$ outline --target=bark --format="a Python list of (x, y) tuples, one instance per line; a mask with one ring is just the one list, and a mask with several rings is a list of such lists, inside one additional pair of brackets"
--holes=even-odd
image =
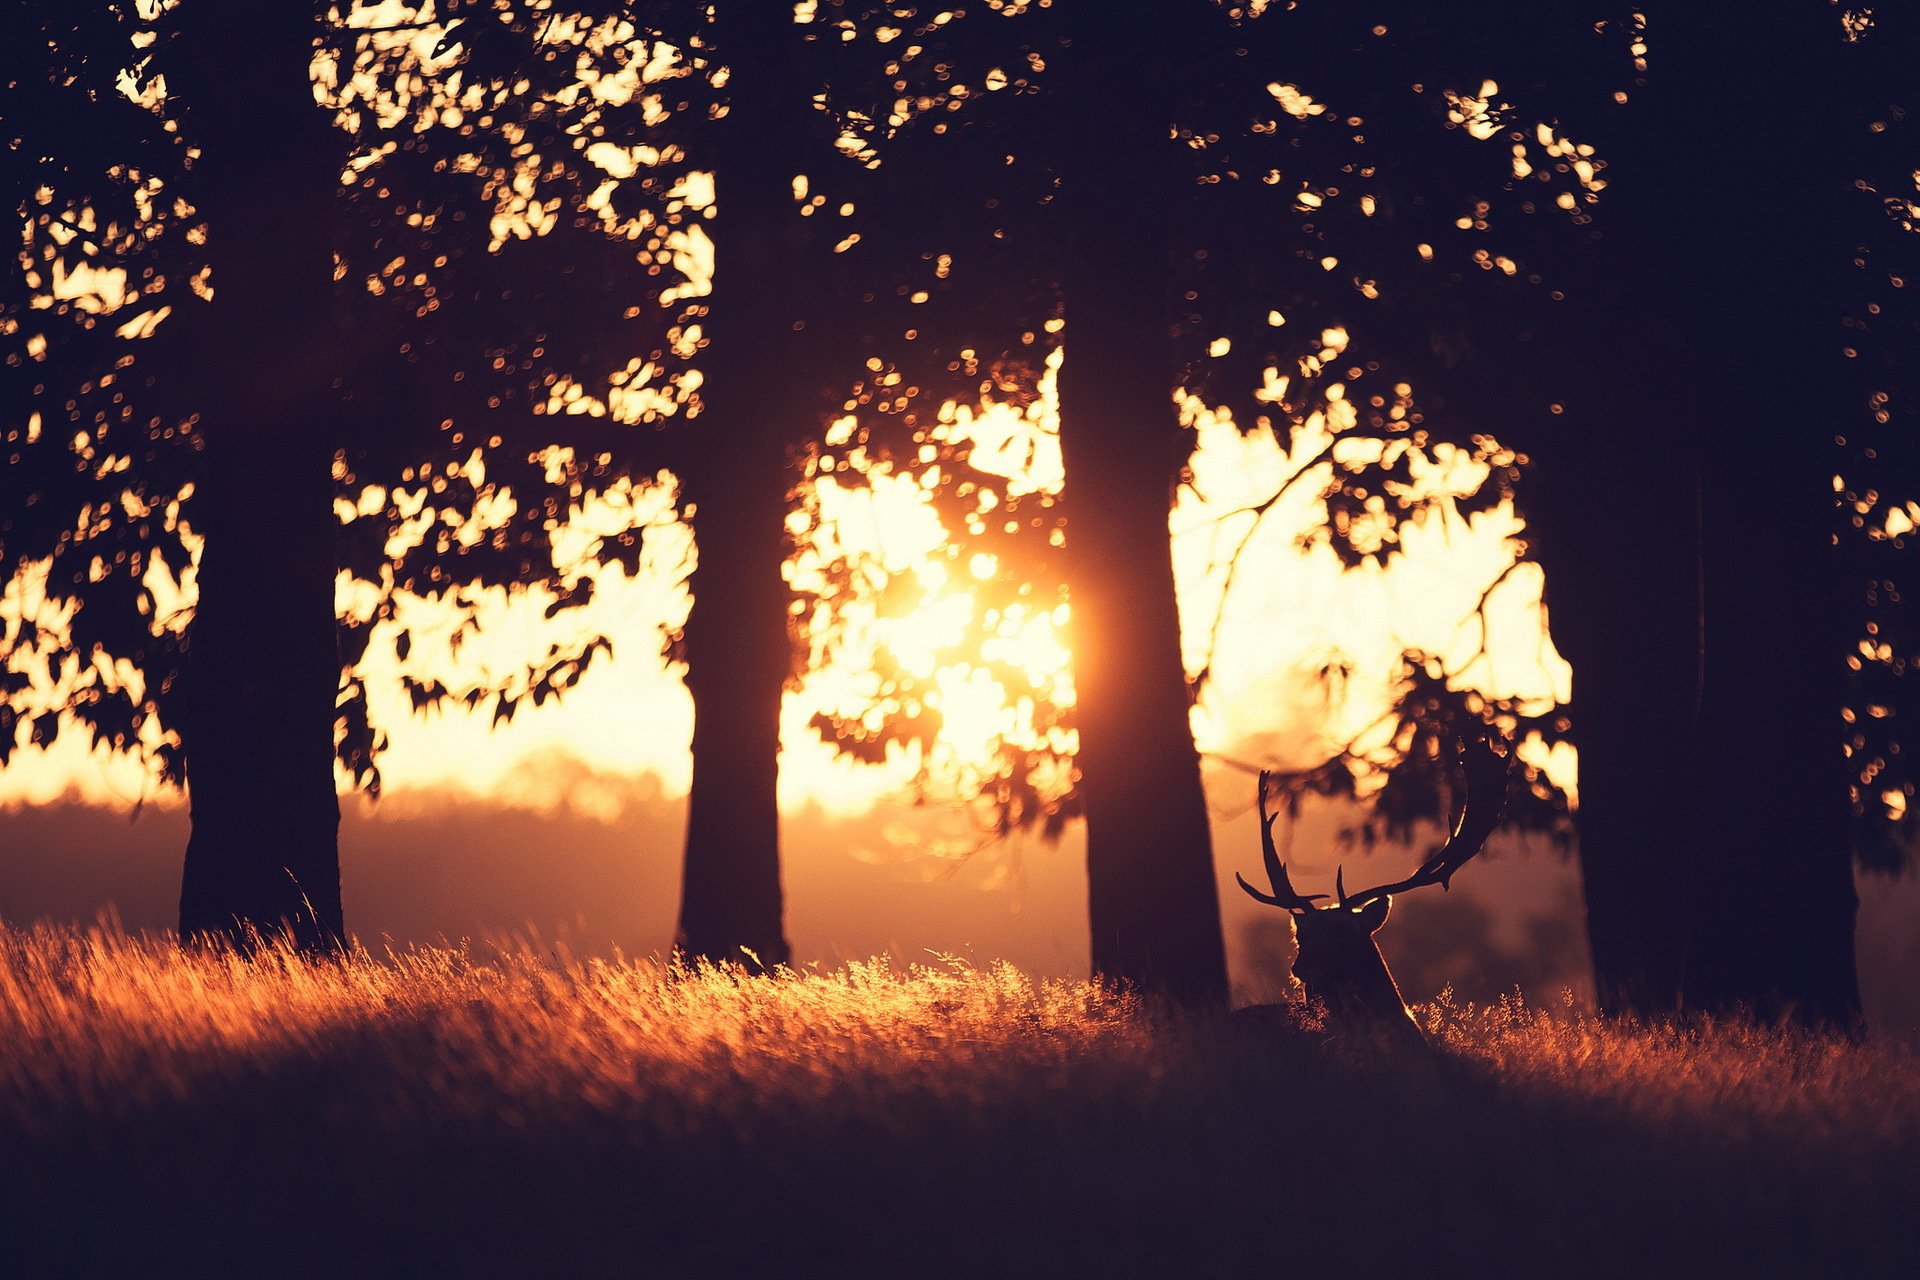
[(206, 466), (192, 509), (205, 543), (198, 571), (198, 603), (190, 634), (183, 736), (192, 820), (180, 901), (180, 932), (184, 939), (285, 937), (304, 949), (331, 950), (344, 938), (339, 875), (333, 737), (340, 672), (334, 607), (333, 422), (330, 316), (333, 296), (330, 213), (340, 171), (327, 122), (310, 95), (312, 20), (306, 5), (255, 6), (243, 0), (194, 0), (182, 10), (183, 54), (168, 75), (176, 106), (201, 156), (195, 163), (195, 190), (207, 224), (213, 300), (198, 321), (198, 396)]
[(788, 590), (781, 570), (789, 549), (783, 522), (795, 477), (788, 445), (814, 397), (805, 380), (800, 324), (808, 293), (802, 269), (803, 241), (790, 182), (801, 169), (797, 131), (811, 106), (795, 85), (795, 28), (785, 7), (716, 5), (714, 27), (721, 56), (733, 70), (727, 115), (719, 123), (715, 165), (718, 244), (697, 435), (683, 477), (699, 550), (684, 638), (688, 688), (694, 702), (693, 771), (676, 951), (683, 956), (769, 967), (790, 959), (783, 923), (777, 796), (780, 709), (791, 664)]
[(1093, 974), (1202, 1006), (1224, 1006), (1228, 985), (1207, 810), (1189, 718), (1190, 696), (1182, 661), (1167, 520), (1185, 442), (1171, 395), (1174, 379), (1169, 321), (1171, 207), (1175, 194), (1168, 110), (1150, 83), (1156, 62), (1151, 23), (1118, 21), (1100, 5), (1076, 4), (1065, 113), (1068, 238), (1063, 266), (1067, 349), (1060, 377), (1061, 439), (1067, 477), (1073, 651), (1080, 745), (1078, 758), (1087, 832)]
[[(1852, 208), (1846, 142), (1853, 125), (1837, 110), (1847, 66), (1836, 14), (1807, 5), (1774, 25), (1753, 55), (1728, 64), (1725, 26), (1690, 7), (1676, 15), (1672, 40), (1696, 119), (1716, 97), (1744, 120), (1772, 122), (1781, 84), (1799, 83), (1812, 93), (1772, 129), (1778, 153), (1763, 168), (1725, 148), (1710, 149), (1698, 196), (1695, 241), (1704, 270), (1698, 295), (1711, 304), (1701, 348), (1714, 365), (1740, 374), (1708, 383), (1718, 404), (1699, 408), (1712, 478), (1703, 492), (1705, 653), (1700, 752), (1705, 794), (1720, 806), (1718, 838), (1705, 840), (1689, 895), (1697, 903), (1681, 994), (1691, 1008), (1739, 1005), (1809, 1023), (1852, 1025), (1861, 1015), (1852, 936), (1857, 905), (1852, 872), (1851, 803), (1841, 718), (1848, 625), (1862, 602), (1846, 600), (1835, 538), (1839, 521), (1831, 481), (1841, 459), (1833, 441), (1851, 418), (1843, 354)], [(1731, 218), (1708, 202), (1708, 191), (1742, 191), (1743, 207)]]
[[(1696, 753), (1701, 649), (1697, 492), (1687, 463), (1651, 462), (1608, 426), (1623, 421), (1648, 420), (1670, 384), (1647, 371), (1633, 380), (1639, 396), (1569, 395), (1564, 423), (1570, 438), (1535, 448), (1529, 520), (1546, 574), (1552, 635), (1575, 672), (1571, 710), (1579, 753), (1579, 806), (1576, 818), (1591, 953), (1601, 1005), (1610, 1012), (1658, 1013), (1677, 1007), (1686, 952), (1686, 901), (1679, 884), (1698, 849)], [(1682, 457), (1691, 456), (1685, 423), (1671, 428)]]
[[(1574, 713), (1581, 756), (1580, 844), (1596, 976), (1607, 1009), (1645, 1014), (1738, 1007), (1824, 1026), (1857, 1023), (1849, 801), (1839, 722), (1846, 629), (1834, 548), (1832, 436), (1847, 414), (1840, 364), (1846, 252), (1845, 125), (1820, 90), (1844, 71), (1834, 17), (1819, 5), (1763, 25), (1734, 53), (1718, 7), (1671, 5), (1653, 11), (1650, 79), (1599, 153), (1610, 162), (1599, 244), (1558, 361), (1570, 385), (1568, 427), (1540, 446), (1542, 538), (1556, 639), (1575, 667)], [(1764, 156), (1735, 138), (1766, 123)], [(1780, 85), (1812, 86), (1782, 109)]]

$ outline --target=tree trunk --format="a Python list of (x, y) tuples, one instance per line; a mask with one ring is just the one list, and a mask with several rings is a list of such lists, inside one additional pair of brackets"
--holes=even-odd
[[(1833, 547), (1832, 438), (1846, 411), (1840, 369), (1845, 254), (1844, 127), (1817, 87), (1836, 70), (1837, 20), (1819, 6), (1771, 22), (1734, 57), (1718, 10), (1676, 4), (1650, 12), (1651, 70), (1615, 137), (1598, 140), (1609, 183), (1600, 214), (1602, 238), (1561, 343), (1571, 422), (1539, 448), (1542, 540), (1556, 638), (1573, 665), (1581, 779), (1580, 841), (1596, 976), (1606, 1009), (1647, 1014), (1734, 1007), (1831, 1026), (1857, 1022), (1849, 800), (1840, 729), (1846, 614)], [(1769, 120), (1766, 159), (1703, 131), (1701, 122)], [(1816, 85), (1779, 112), (1779, 84)]]
[(1141, 78), (1153, 76), (1152, 24), (1126, 21), (1085, 0), (1077, 5), (1065, 108), (1068, 241), (1063, 265), (1067, 350), (1060, 377), (1061, 439), (1067, 478), (1072, 636), (1080, 743), (1078, 759), (1087, 830), (1093, 974), (1202, 1006), (1225, 1006), (1227, 981), (1207, 809), (1189, 717), (1190, 695), (1183, 668), (1167, 520), (1185, 442), (1171, 395), (1174, 379), (1169, 324), (1171, 206), (1175, 196), (1167, 104)]
[(206, 453), (204, 479), (192, 503), (193, 520), (205, 540), (198, 571), (198, 603), (190, 634), (183, 735), (192, 821), (181, 892), (180, 929), (183, 939), (282, 937), (309, 951), (335, 948), (344, 938), (339, 875), (333, 736), (340, 673), (334, 604), (333, 425), (331, 212), (340, 167), (330, 128), (311, 92), (312, 20), (306, 5), (257, 6), (242, 0), (192, 0), (182, 11), (183, 52), (168, 72), (175, 103), (196, 146), (195, 194), (207, 224), (213, 300), (199, 319), (197, 388)]
[(1535, 450), (1528, 519), (1547, 578), (1551, 634), (1574, 671), (1572, 713), (1579, 754), (1579, 807), (1576, 817), (1592, 961), (1601, 1005), (1609, 1012), (1655, 1013), (1676, 1007), (1686, 949), (1686, 903), (1679, 884), (1698, 847), (1693, 815), (1699, 800), (1691, 760), (1696, 734), (1700, 644), (1697, 497), (1691, 477), (1648, 465), (1606, 425), (1638, 417), (1648, 406), (1597, 393), (1568, 396), (1565, 447)]
[(777, 798), (780, 710), (791, 663), (784, 521), (794, 480), (789, 444), (816, 397), (806, 382), (800, 327), (807, 295), (802, 262), (805, 246), (790, 182), (801, 170), (798, 131), (811, 105), (795, 85), (795, 28), (786, 6), (716, 5), (714, 26), (719, 53), (733, 71), (715, 159), (718, 241), (696, 448), (683, 479), (696, 533), (699, 563), (692, 579), (693, 606), (685, 629), (686, 681), (694, 703), (693, 770), (676, 951), (683, 956), (769, 967), (790, 959), (783, 921)]
[[(1701, 349), (1716, 366), (1739, 374), (1710, 383), (1720, 404), (1699, 407), (1712, 477), (1703, 501), (1705, 662), (1699, 751), (1705, 793), (1720, 811), (1689, 889), (1696, 907), (1681, 995), (1691, 1008), (1744, 1007), (1817, 1025), (1852, 1025), (1858, 1021), (1849, 781), (1840, 718), (1850, 615), (1834, 540), (1839, 521), (1831, 480), (1842, 458), (1834, 443), (1850, 418), (1843, 356), (1852, 176), (1845, 164), (1849, 123), (1839, 109), (1845, 52), (1837, 14), (1812, 4), (1774, 19), (1756, 52), (1728, 60), (1724, 17), (1675, 4), (1672, 41), (1691, 120), (1716, 107), (1738, 119), (1763, 120), (1777, 113), (1779, 85), (1798, 82), (1812, 91), (1769, 131), (1772, 162), (1762, 166), (1728, 148), (1710, 148), (1694, 209), (1701, 297), (1710, 303)], [(1729, 216), (1708, 194), (1737, 191), (1755, 207)]]

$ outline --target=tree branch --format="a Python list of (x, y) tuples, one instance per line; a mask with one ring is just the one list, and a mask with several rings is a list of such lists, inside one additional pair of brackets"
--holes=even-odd
[[(1301, 479), (1323, 463), (1332, 461), (1333, 445), (1329, 444), (1286, 479), (1270, 497), (1255, 505), (1224, 513), (1208, 522), (1216, 525), (1235, 515), (1251, 513), (1256, 517), (1240, 537), (1226, 561), (1227, 573), (1221, 591), (1220, 600), (1209, 628), (1203, 670), (1210, 670), (1222, 628), (1226, 604), (1237, 576), (1242, 555), (1261, 521)], [(1218, 568), (1219, 561), (1215, 560), (1208, 569)]]

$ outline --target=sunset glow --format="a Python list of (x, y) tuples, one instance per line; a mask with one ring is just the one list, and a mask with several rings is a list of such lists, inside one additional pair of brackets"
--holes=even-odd
[[(1356, 418), (1334, 382), (1285, 448), (1189, 398), (1181, 410), (1195, 433), (1194, 484), (1182, 488), (1171, 523), (1189, 673), (1211, 672), (1193, 727), (1203, 752), (1302, 768), (1350, 743), (1385, 765), (1394, 755), (1387, 712), (1403, 650), (1431, 654), (1459, 685), (1548, 705), (1568, 700), (1568, 675), (1545, 633), (1537, 568), (1513, 565), (1520, 524), (1507, 505), (1465, 521), (1444, 514), (1404, 531), (1404, 552), (1386, 569), (1350, 574), (1307, 536), (1325, 519), (1314, 456), (1377, 446), (1335, 440)], [(859, 809), (915, 779), (934, 796), (957, 802), (972, 793), (1004, 748), (1071, 754), (1072, 733), (1035, 727), (1035, 705), (994, 678), (995, 664), (1012, 664), (1053, 708), (1073, 705), (1066, 601), (1037, 599), (988, 614), (970, 585), (1017, 571), (988, 553), (950, 554), (999, 500), (1062, 493), (1057, 378), (1063, 351), (1054, 349), (1030, 406), (946, 404), (918, 463), (880, 464), (849, 486), (817, 473), (789, 527), (801, 539), (788, 578), (804, 594), (834, 562), (854, 566), (859, 587), (838, 612), (801, 619), (811, 650), (784, 716), (783, 804)], [(546, 592), (466, 591), (467, 609), (341, 577), (341, 617), (377, 626), (360, 670), (373, 720), (389, 744), (378, 761), (386, 794), (445, 788), (542, 807), (556, 801), (514, 785), (529, 758), (571, 755), (597, 772), (658, 775), (674, 793), (686, 788), (690, 707), (674, 672), (655, 657), (689, 608), (681, 578), (698, 556), (688, 529), (673, 522), (671, 484), (582, 492), (554, 526), (556, 557), (595, 587), (592, 603), (548, 619)], [(389, 0), (355, 9), (350, 23), (367, 30), (351, 67), (324, 54), (314, 65), (315, 94), (352, 130), (370, 113), (393, 138), (352, 158), (342, 182), (373, 182), (408, 131), (463, 123), (487, 108), (427, 7)], [(675, 225), (622, 220), (607, 202), (614, 184), (661, 160), (658, 150), (612, 146), (581, 133), (567, 162), (605, 175), (591, 204), (609, 233), (649, 243), (687, 278), (686, 296), (705, 296), (714, 272), (713, 175), (694, 170), (672, 194)], [(26, 751), (0, 777), (0, 802), (41, 801), (69, 792), (99, 803), (163, 802), (151, 763), (81, 746), (71, 731), (49, 752)], [(478, 450), (456, 471), (486, 494), (470, 515), (444, 526), (428, 502), (444, 479), (338, 502), (343, 523), (400, 510), (387, 550), (396, 557), (428, 537), (475, 545), (515, 511), (512, 490), (490, 485)], [(615, 652), (569, 694), (497, 719), (494, 698), (415, 714), (401, 678), (504, 691), (538, 652), (605, 634)], [(543, 411), (639, 425), (698, 411), (699, 372), (672, 384), (638, 356), (604, 386), (555, 381)], [(938, 734), (872, 768), (837, 761), (806, 726), (817, 713), (872, 719), (935, 712)], [(677, 69), (672, 48), (657, 45), (651, 58), (579, 86), (596, 111), (642, 101), (657, 115)], [(491, 247), (547, 234), (555, 209), (532, 175), (541, 157), (525, 156), (521, 178), (497, 188)], [(968, 529), (944, 529), (927, 490), (943, 481), (935, 449), (963, 445), (985, 485)], [(81, 260), (58, 267), (51, 291), (103, 316), (138, 308), (123, 276)], [(1414, 486), (1431, 493), (1471, 494), (1486, 470), (1441, 449), (1416, 468)], [(569, 19), (548, 24), (543, 42), (602, 51), (635, 38), (630, 24)], [(644, 528), (647, 560), (636, 579), (592, 563), (595, 539)], [(156, 627), (184, 627), (194, 596), (192, 573), (176, 584), (155, 562)], [(1482, 138), (1501, 109), (1493, 83), (1450, 97), (1456, 120)], [(0, 616), (37, 618), (51, 648), (62, 621), (35, 605), (31, 575), (11, 583)], [(73, 676), (50, 675), (19, 649), (8, 662), (33, 677), (43, 708), (61, 706)], [(1522, 747), (1569, 793), (1574, 785), (1571, 747)], [(1308, 122), (1327, 108), (1299, 88), (1278, 82), (1268, 87), (1285, 113)], [(1330, 328), (1301, 373), (1316, 378), (1347, 351), (1348, 333)], [(1540, 125), (1538, 143), (1548, 158), (1592, 154)], [(410, 285), (403, 262), (366, 281), (372, 293)], [(807, 213), (823, 203), (802, 175), (794, 188)], [(381, 67), (398, 56), (415, 70), (390, 85)], [(702, 341), (697, 324), (673, 335), (685, 355)], [(1267, 371), (1273, 401), (1287, 395), (1289, 374)], [(1286, 485), (1285, 501), (1261, 515), (1245, 514)], [(127, 94), (158, 104), (155, 88), (125, 83)], [(843, 444), (852, 420), (828, 428), (827, 444)], [(572, 455), (548, 451), (550, 480)], [(892, 667), (911, 679), (913, 693), (880, 673)], [(391, 641), (404, 631), (412, 652), (398, 660)], [(636, 715), (655, 728), (633, 734)]]
[(1755, 1276), (1916, 1276), (1912, 1189), (1920, 1186), (1920, 746), (1907, 678), (1920, 664), (1920, 112), (1920, 16), (1894, 7), (1512, 4), (1459, 12), (1337, 0), (13, 0), (0, 6), (0, 180), (18, 230), (0, 265), (0, 1262), (8, 1275), (476, 1276)]
[[(1613, 16), (1545, 6), (1458, 31), (1394, 9), (1203, 0), (1121, 24), (1092, 0), (568, 6), (564, 0), (359, 0), (241, 16), (244, 0), (25, 1), (0, 28), (15, 109), (4, 120), (20, 233), (0, 308), (0, 814), (26, 824), (156, 814), (136, 837), (43, 837), (138, 859), (145, 889), (60, 899), (85, 876), (20, 871), (32, 913), (159, 899), (150, 844), (181, 845), (178, 933), (248, 944), (261, 921), (315, 950), (441, 918), (447, 884), (535, 926), (756, 969), (931, 938), (1217, 1006), (1289, 967), (1300, 899), (1237, 889), (1252, 860), (1328, 883), (1366, 858), (1416, 860), (1473, 790), (1527, 866), (1402, 912), (1415, 982), (1488, 981), (1505, 965), (1639, 1014), (1752, 1005), (1851, 1027), (1859, 1012), (1852, 872), (1910, 866), (1916, 807), (1901, 692), (1917, 633), (1901, 550), (1920, 524), (1911, 481), (1914, 167), (1894, 84), (1907, 29), (1886, 15), (1823, 13), (1748, 67), (1686, 6)], [(1674, 867), (1790, 870), (1788, 848), (1818, 850), (1826, 933), (1771, 978), (1737, 903), (1642, 907)], [(1766, 118), (1759, 168), (1699, 141), (1696, 122)], [(1715, 798), (1752, 789), (1777, 800), (1779, 826)], [(937, 881), (984, 891), (973, 902), (892, 894)]]
[[(1391, 743), (1364, 736), (1382, 721), (1403, 649), (1431, 652), (1488, 695), (1567, 701), (1569, 672), (1544, 634), (1537, 568), (1511, 569), (1520, 524), (1507, 506), (1468, 521), (1453, 516), (1405, 530), (1406, 552), (1387, 572), (1346, 573), (1325, 547), (1301, 549), (1299, 539), (1324, 518), (1309, 484), (1261, 520), (1244, 514), (1329, 441), (1310, 426), (1288, 452), (1198, 410), (1194, 488), (1183, 491), (1172, 527), (1190, 669), (1212, 657), (1215, 685), (1194, 715), (1202, 751), (1305, 765), (1351, 738), (1383, 754)], [(379, 760), (386, 794), (445, 788), (539, 809), (568, 800), (520, 786), (529, 760), (564, 753), (600, 772), (658, 775), (671, 792), (685, 791), (691, 711), (675, 672), (657, 659), (666, 633), (684, 620), (688, 600), (680, 579), (696, 551), (689, 531), (669, 519), (670, 489), (588, 499), (567, 521), (561, 544), (575, 547), (597, 588), (592, 603), (547, 620), (545, 594), (480, 593), (471, 620), (448, 603), (399, 595), (361, 670), (390, 746)], [(903, 786), (922, 764), (954, 796), (982, 772), (1002, 740), (1031, 736), (1032, 708), (1013, 705), (979, 660), (1013, 661), (1062, 706), (1072, 705), (1071, 659), (1061, 635), (1069, 606), (1009, 610), (977, 656), (954, 651), (979, 605), (970, 583), (999, 571), (989, 558), (947, 560), (948, 537), (915, 476), (895, 474), (851, 490), (823, 476), (813, 489), (830, 554), (866, 564), (870, 583), (853, 615), (838, 620), (832, 661), (812, 664), (786, 707), (782, 803), (857, 811)], [(879, 654), (932, 685), (942, 724), (931, 758), (863, 768), (835, 758), (806, 724), (821, 708), (888, 708), (874, 661)], [(493, 725), (493, 702), (416, 714), (399, 684), (404, 673), (458, 687), (497, 683), (546, 647), (608, 634), (616, 655), (567, 695)], [(0, 774), (0, 800), (42, 802), (69, 791), (96, 803), (170, 803), (138, 761), (82, 749), (79, 735), (65, 734), (51, 752), (25, 752)], [(655, 540), (640, 578), (588, 567), (584, 551), (594, 538), (638, 524)], [(155, 562), (160, 617), (181, 626), (193, 583), (173, 584)], [(1465, 493), (1480, 483), (1473, 467), (1458, 458), (1422, 482)], [(342, 578), (342, 616), (370, 618), (379, 595)], [(1572, 787), (1571, 748), (1533, 756), (1564, 787)], [(31, 609), (33, 584), (25, 578), (12, 585), (4, 610)], [(413, 637), (410, 659), (396, 663), (388, 637), (403, 628)], [(798, 587), (821, 550), (802, 546), (791, 568)], [(1331, 662), (1347, 670), (1338, 685), (1324, 685), (1314, 673)], [(1227, 550), (1246, 535), (1229, 596)], [(1500, 575), (1482, 620), (1470, 608)], [(454, 536), (483, 536), (485, 513)], [(45, 706), (63, 702), (58, 685), (44, 685)], [(59, 619), (39, 614), (50, 641)], [(632, 733), (636, 716), (654, 728)]]

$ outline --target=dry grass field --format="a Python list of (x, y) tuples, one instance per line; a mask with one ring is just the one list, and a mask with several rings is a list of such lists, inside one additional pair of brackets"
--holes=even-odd
[(1227, 1020), (1195, 1021), (1072, 981), (1035, 981), (1010, 968), (863, 964), (766, 980), (569, 957), (528, 947), (424, 950), (317, 965), (292, 956), (184, 956), (166, 939), (48, 928), (0, 931), (0, 1275), (1025, 1276), (1911, 1276), (1920, 1273), (1920, 1059), (1910, 1052), (1719, 1023), (1683, 1028), (1610, 1026), (1566, 1008), (1426, 1006), (1437, 1052), (1410, 1056)]

